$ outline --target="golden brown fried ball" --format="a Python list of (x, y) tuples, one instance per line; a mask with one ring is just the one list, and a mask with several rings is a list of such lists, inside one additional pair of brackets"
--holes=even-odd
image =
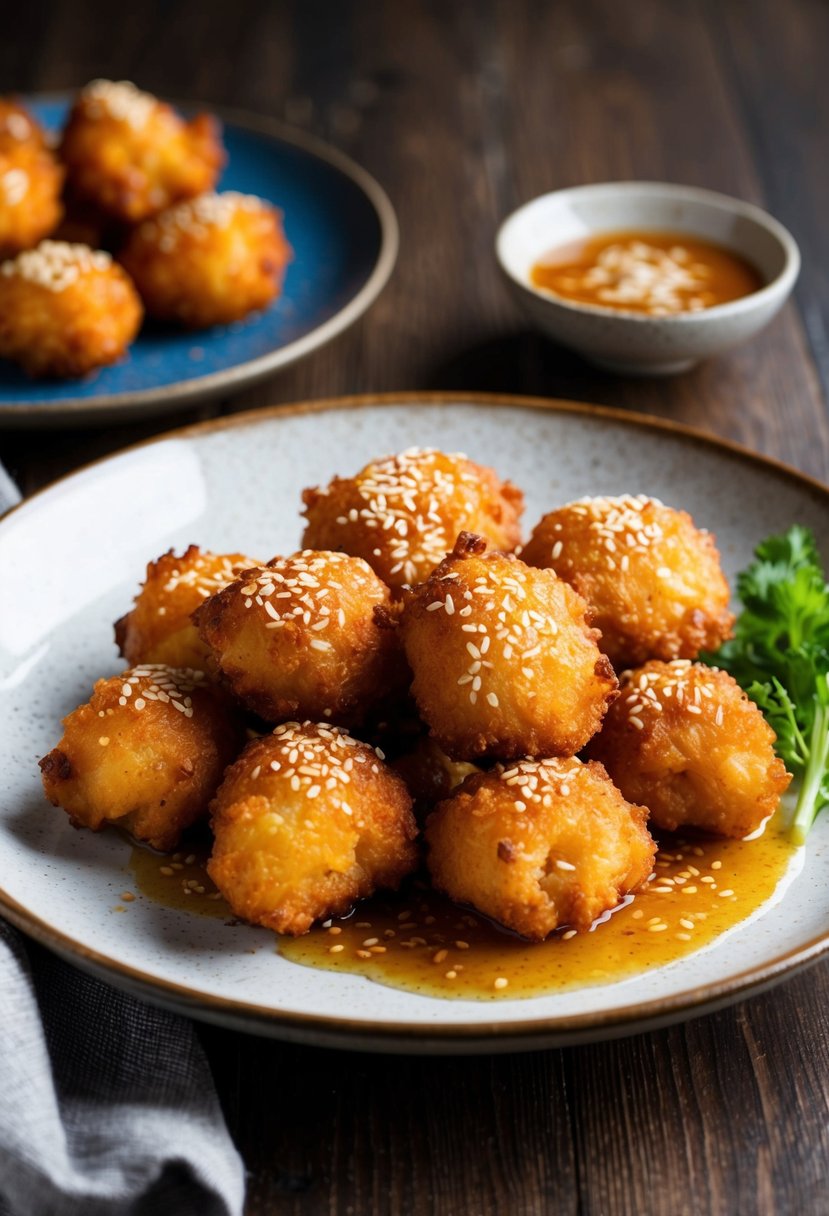
[(493, 470), (474, 463), (461, 454), (446, 454), (434, 449), (413, 448), (399, 454), (371, 462), (353, 478), (334, 478), (328, 487), (307, 489), (303, 494), (307, 522), (303, 545), (346, 552), (363, 558), (389, 587), (396, 589), (423, 581), (451, 550), (461, 530), (483, 536), (494, 549), (512, 550), (520, 539), (519, 519), (523, 509), (523, 493), (509, 482), (501, 482)]
[(218, 671), (240, 701), (267, 721), (277, 722), (297, 717), (354, 726), (400, 686), (406, 675), (397, 634), (389, 613), (390, 593), (364, 561), (341, 554), (306, 550), (292, 556), (275, 558), (266, 565), (246, 570), (234, 582), (205, 601), (193, 616), (202, 640), (211, 648)]
[(617, 670), (651, 659), (695, 658), (702, 648), (715, 648), (730, 635), (734, 617), (728, 610), (729, 588), (721, 569), (713, 535), (697, 529), (688, 513), (667, 507), (651, 497), (627, 495), (613, 498), (602, 497), (579, 500), (553, 511), (541, 520), (521, 555), (529, 565), (551, 569), (577, 589), (594, 610), (593, 621), (602, 634), (600, 645)]
[(587, 605), (575, 591), (551, 571), (533, 569), (514, 557), (485, 552), (485, 540), (463, 533), (451, 553), (425, 582), (408, 593), (400, 623), (405, 651), (414, 676), (412, 691), (422, 716), (439, 746), (455, 759), (496, 758), (506, 760), (526, 756), (575, 755), (598, 728), (617, 683), (609, 663), (596, 644), (597, 633), (587, 623)]
[(0, 356), (16, 361), (32, 376), (77, 378), (98, 367), (118, 361), (136, 334), (142, 319), (142, 305), (127, 274), (113, 262), (108, 254), (79, 245), (44, 240), (38, 247), (0, 265)]
[(521, 761), (508, 768), (498, 764), (491, 772), (470, 777), (453, 796), (439, 805), (427, 822), (428, 865), (435, 886), (459, 902), (468, 904), (525, 937), (538, 942), (562, 925), (585, 931), (599, 915), (617, 905), (621, 897), (644, 883), (652, 870), (656, 847), (646, 827), (647, 809), (626, 802), (598, 763), (585, 764), (575, 758)]
[(130, 83), (95, 80), (78, 95), (62, 137), (61, 156), (67, 168), (70, 190), (75, 197), (87, 200), (113, 218), (133, 224), (158, 213), (179, 200), (192, 197), (213, 188), (225, 158), (218, 123), (211, 115), (201, 114), (186, 122), (168, 105)]
[(279, 213), (271, 205), (253, 196), (229, 192), (208, 194), (180, 204), (145, 222), (131, 234), (120, 259), (135, 281), (150, 316), (194, 329), (233, 322), (267, 306), (278, 295), (291, 251), (283, 235)]
[(374, 750), (333, 726), (291, 722), (277, 727), (272, 735), (252, 741), (227, 772), (211, 808), (215, 843), (207, 871), (237, 915), (285, 934), (305, 934), (315, 920), (347, 912), (353, 903), (381, 887), (395, 887), (417, 865), (416, 830), (409, 796), (402, 780), (388, 768)]
[(147, 565), (146, 577), (131, 611), (115, 623), (116, 642), (122, 655), (131, 666), (140, 663), (160, 663), (175, 667), (187, 667), (207, 671), (210, 649), (200, 638), (191, 618), (193, 612), (208, 598), (231, 583), (241, 571), (252, 566), (253, 560), (238, 553), (218, 555), (191, 545), (178, 557), (172, 549)]
[(603, 729), (590, 744), (589, 754), (604, 763), (612, 779), (626, 797), (649, 807), (652, 827), (668, 830), (691, 826), (738, 839), (751, 834), (773, 813), (791, 778), (772, 748), (776, 736), (760, 711), (727, 672), (685, 660), (669, 662), (653, 661), (623, 675), (620, 696), (607, 715)]
[(46, 143), (44, 132), (24, 108), (12, 100), (0, 98), (0, 257), (8, 257), (35, 245), (54, 230), (62, 215), (61, 193), (65, 173)]
[(117, 822), (136, 838), (164, 851), (175, 847), (182, 832), (204, 814), (228, 763), (238, 754), (244, 739), (239, 723), (221, 694), (204, 683), (203, 673), (148, 664), (96, 682), (90, 702), (75, 709), (64, 720), (64, 735), (57, 747), (40, 761), (44, 790), (52, 804), (65, 808), (73, 825), (97, 830), (109, 822)]

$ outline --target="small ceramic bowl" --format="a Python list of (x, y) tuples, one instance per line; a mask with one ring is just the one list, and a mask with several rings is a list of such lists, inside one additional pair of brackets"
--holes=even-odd
[[(533, 322), (555, 340), (574, 349), (596, 364), (626, 374), (667, 375), (687, 370), (697, 362), (752, 337), (770, 321), (788, 297), (799, 273), (800, 255), (794, 238), (779, 222), (754, 205), (708, 190), (663, 183), (617, 182), (563, 189), (538, 197), (515, 211), (501, 226), (496, 239), (496, 254), (513, 294)], [(534, 286), (529, 278), (533, 264), (556, 247), (597, 233), (637, 229), (686, 233), (726, 247), (756, 266), (765, 284), (760, 290), (728, 303), (694, 312), (655, 316), (572, 302)]]

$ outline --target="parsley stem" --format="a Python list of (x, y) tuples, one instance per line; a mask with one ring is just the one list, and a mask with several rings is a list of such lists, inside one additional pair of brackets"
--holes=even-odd
[(820, 698), (816, 697), (816, 708), (809, 749), (809, 759), (804, 775), (796, 805), (791, 830), (792, 840), (799, 845), (804, 844), (813, 822), (820, 808), (821, 785), (829, 757), (829, 705), (824, 704)]

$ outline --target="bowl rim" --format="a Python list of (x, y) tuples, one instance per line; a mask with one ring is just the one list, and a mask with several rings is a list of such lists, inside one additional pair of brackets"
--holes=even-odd
[[(793, 287), (801, 268), (801, 254), (796, 240), (785, 226), (767, 211), (753, 203), (707, 188), (651, 180), (622, 180), (563, 187), (534, 197), (513, 210), (501, 223), (495, 236), (495, 252), (500, 268), (510, 282), (551, 307), (581, 315), (614, 320), (620, 323), (663, 325), (674, 327), (693, 325), (700, 326), (759, 310), (777, 300), (784, 301)], [(694, 312), (687, 311), (666, 315), (655, 315), (570, 300), (536, 287), (527, 279), (513, 272), (505, 253), (505, 245), (510, 233), (530, 211), (549, 199), (571, 196), (638, 195), (694, 202), (743, 218), (755, 224), (775, 240), (783, 253), (784, 261), (780, 272), (760, 289), (737, 299)]]

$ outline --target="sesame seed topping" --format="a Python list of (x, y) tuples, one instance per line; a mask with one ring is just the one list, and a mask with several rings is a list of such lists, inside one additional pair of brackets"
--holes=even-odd
[(116, 82), (104, 79), (96, 79), (89, 83), (80, 94), (86, 116), (92, 118), (110, 117), (126, 123), (134, 129), (139, 129), (145, 125), (157, 103), (153, 96), (139, 89), (131, 81), (120, 81)]
[(139, 230), (141, 236), (150, 239), (157, 239), (162, 252), (171, 252), (183, 236), (198, 239), (207, 239), (211, 230), (227, 228), (239, 211), (255, 212), (269, 207), (268, 203), (259, 197), (234, 191), (227, 191), (220, 193), (209, 192), (176, 204), (152, 219), (144, 221)]
[[(118, 703), (122, 706), (129, 706), (135, 712), (142, 712), (150, 701), (168, 704), (187, 718), (193, 718), (193, 708), (191, 694), (196, 688), (205, 685), (205, 676), (203, 672), (188, 668), (173, 668), (160, 664), (145, 664), (131, 669), (124, 673)], [(132, 696), (133, 692), (140, 695)]]
[[(444, 454), (433, 448), (412, 447), (398, 454), (373, 461), (353, 480), (360, 503), (335, 521), (341, 526), (358, 523), (378, 534), (378, 546), (373, 551), (374, 557), (384, 557), (390, 564), (390, 573), (409, 585), (440, 563), (458, 535), (472, 521), (475, 505), (473, 492), (478, 484), (474, 472), (463, 463), (449, 470), (439, 467)], [(459, 519), (459, 485), (470, 490), (470, 501)], [(442, 607), (450, 615), (457, 610), (452, 597), (435, 603), (430, 612)], [(453, 453), (450, 458), (461, 463), (467, 459), (462, 453)]]
[(85, 245), (44, 239), (35, 249), (27, 250), (0, 264), (0, 274), (7, 278), (16, 277), (55, 293), (60, 293), (79, 280), (82, 275), (109, 270), (112, 265), (110, 254), (100, 251), (94, 251)]

